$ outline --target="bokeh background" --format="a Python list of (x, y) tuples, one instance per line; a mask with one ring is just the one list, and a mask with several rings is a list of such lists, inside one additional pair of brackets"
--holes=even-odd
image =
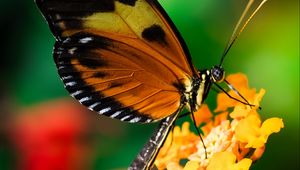
[[(1, 51), (0, 68), (0, 170), (7, 170), (51, 170), (56, 169), (69, 170), (100, 170), (124, 168), (132, 161), (144, 144), (157, 124), (142, 125), (138, 124), (129, 124), (103, 117), (88, 111), (71, 98), (67, 93), (58, 77), (51, 53), (53, 46), (54, 40), (43, 18), (32, 0), (0, 0)], [(243, 72), (249, 77), (250, 87), (265, 88), (267, 92), (262, 103), (262, 117), (282, 117), (286, 126), (281, 132), (270, 136), (265, 155), (251, 168), (257, 170), (271, 169), (275, 170), (286, 169), (299, 169), (299, 0), (270, 0), (266, 4), (246, 29), (227, 56), (224, 65), (228, 73)], [(218, 63), (225, 45), (247, 1), (240, 0), (159, 0), (182, 34), (189, 48), (197, 68), (209, 68), (213, 65)], [(213, 91), (209, 96), (207, 103), (214, 107), (215, 95)]]

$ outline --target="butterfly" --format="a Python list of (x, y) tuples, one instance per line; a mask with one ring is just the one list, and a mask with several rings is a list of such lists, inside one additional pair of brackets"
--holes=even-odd
[[(132, 123), (147, 123), (161, 121), (159, 128), (143, 149), (131, 166), (131, 169), (148, 169), (152, 163), (167, 134), (183, 108), (187, 107), (192, 113), (197, 111), (209, 93), (211, 86), (224, 80), (225, 72), (221, 64), (205, 70), (200, 71), (194, 67), (188, 48), (172, 21), (157, 0), (35, 0), (38, 7), (47, 21), (51, 31), (56, 39), (53, 54), (58, 73), (67, 91), (84, 106), (91, 110), (108, 117)], [(225, 49), (229, 50), (234, 41), (231, 39), (232, 44)]]

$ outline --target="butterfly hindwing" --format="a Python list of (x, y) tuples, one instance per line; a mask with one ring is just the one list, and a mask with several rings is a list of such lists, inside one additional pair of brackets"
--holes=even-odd
[[(123, 43), (124, 47), (115, 48), (116, 42), (110, 40), (99, 36), (78, 33), (68, 38), (61, 43), (57, 42), (55, 50), (55, 57), (59, 73), (63, 80), (69, 93), (83, 104), (91, 109), (107, 116), (124, 120), (128, 119), (121, 119), (130, 115), (141, 116), (148, 119), (159, 119), (171, 111), (178, 109), (179, 103), (180, 95), (175, 87), (169, 85), (154, 75), (149, 73), (161, 67), (166, 68), (154, 60), (152, 61), (148, 56), (142, 57), (144, 54)], [(171, 84), (172, 78), (176, 78), (173, 73), (166, 69), (161, 69), (159, 73), (169, 78)], [(128, 109), (122, 113), (124, 114), (117, 117), (113, 116), (116, 111), (118, 114), (121, 109)], [(140, 54), (134, 57), (127, 57), (129, 52)], [(137, 63), (142, 63), (147, 62), (146, 66)], [(137, 61), (147, 58), (147, 61)], [(83, 39), (87, 42), (82, 43)], [(104, 59), (109, 58), (109, 60)]]
[(71, 95), (88, 108), (101, 114), (124, 121), (135, 122), (147, 122), (159, 120), (175, 112), (180, 107), (182, 87), (190, 86), (191, 78), (195, 71), (192, 65), (184, 43), (180, 36), (163, 10), (155, 0), (37, 0), (37, 4), (46, 18), (51, 29), (57, 40), (54, 51), (54, 57), (60, 76)]

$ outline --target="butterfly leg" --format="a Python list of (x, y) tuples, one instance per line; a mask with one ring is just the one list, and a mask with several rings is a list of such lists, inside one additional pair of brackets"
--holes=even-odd
[[(243, 104), (247, 105), (251, 107), (255, 107), (255, 105), (251, 104), (237, 91), (232, 85), (228, 84), (227, 84), (231, 90), (232, 90), (244, 100), (245, 101), (242, 101), (230, 95), (229, 93), (216, 83), (214, 83), (215, 86), (223, 92), (230, 98)], [(261, 109), (260, 106), (259, 109)]]

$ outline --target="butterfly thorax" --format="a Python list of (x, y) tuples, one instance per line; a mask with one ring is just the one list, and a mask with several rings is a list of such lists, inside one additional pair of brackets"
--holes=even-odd
[(199, 71), (198, 70), (199, 76), (193, 78), (192, 82), (192, 86), (190, 91), (186, 93), (186, 95), (187, 103), (191, 111), (194, 112), (198, 110), (203, 102), (206, 98), (213, 83), (219, 83), (223, 81), (225, 76), (225, 72), (223, 68), (219, 66), (215, 66), (210, 69), (206, 69)]

